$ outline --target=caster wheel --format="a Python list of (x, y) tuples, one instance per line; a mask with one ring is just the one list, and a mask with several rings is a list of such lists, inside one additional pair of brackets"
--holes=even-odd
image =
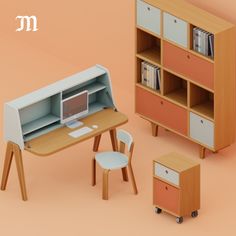
[(183, 217), (177, 217), (176, 220), (177, 223), (180, 224), (183, 222)]
[(159, 214), (162, 212), (162, 209), (161, 209), (157, 207), (156, 206), (155, 211), (158, 215)]
[(193, 211), (191, 214), (192, 218), (196, 218), (198, 215), (198, 211)]

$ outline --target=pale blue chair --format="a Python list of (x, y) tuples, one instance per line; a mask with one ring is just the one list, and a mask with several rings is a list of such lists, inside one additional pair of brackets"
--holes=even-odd
[[(129, 172), (134, 192), (134, 194), (137, 194), (138, 192), (135, 180), (131, 163), (133, 153), (134, 145), (133, 139), (131, 135), (126, 131), (122, 130), (118, 130), (117, 135), (117, 139), (119, 142), (119, 152), (105, 152), (97, 153), (94, 158), (92, 162), (92, 186), (96, 186), (96, 161), (103, 169), (103, 192), (102, 197), (104, 200), (108, 200), (108, 176), (110, 171), (113, 170), (118, 169), (122, 169), (122, 172), (124, 181), (128, 181), (127, 168), (128, 167)], [(127, 149), (128, 155), (125, 155), (125, 146), (127, 146)]]

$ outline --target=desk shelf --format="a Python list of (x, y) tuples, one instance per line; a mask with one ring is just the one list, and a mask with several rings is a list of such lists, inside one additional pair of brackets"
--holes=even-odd
[(23, 135), (29, 134), (30, 133), (34, 131), (49, 125), (56, 122), (60, 121), (60, 117), (54, 116), (56, 115), (49, 114), (43, 117), (28, 123), (24, 124), (22, 127), (22, 131)]
[(98, 102), (94, 102), (90, 104), (89, 107), (89, 115), (90, 115), (99, 111), (103, 110), (105, 108), (103, 107), (107, 107), (103, 104)]
[(63, 126), (63, 124), (61, 124), (58, 122), (50, 124), (48, 126), (40, 127), (42, 128), (34, 131), (32, 131), (32, 132), (25, 135), (24, 136), (24, 142), (26, 142), (38, 137), (44, 134), (50, 133), (49, 132), (54, 130)]
[(81, 88), (76, 89), (76, 90), (63, 94), (63, 99), (65, 99), (77, 94), (83, 91), (88, 90), (88, 94), (90, 95), (102, 90), (106, 88), (107, 87), (103, 84), (99, 82), (94, 82), (96, 83), (92, 83), (85, 86)]

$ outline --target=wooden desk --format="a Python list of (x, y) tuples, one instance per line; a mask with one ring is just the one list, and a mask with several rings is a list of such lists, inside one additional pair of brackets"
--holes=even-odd
[[(49, 133), (43, 135), (25, 143), (25, 150), (39, 156), (48, 156), (59, 151), (76, 144), (84, 141), (91, 138), (94, 138), (94, 143), (93, 150), (96, 152), (98, 149), (102, 133), (109, 131), (111, 139), (113, 150), (117, 151), (116, 127), (126, 123), (128, 119), (123, 113), (117, 112), (112, 109), (105, 109), (81, 120), (85, 126), (91, 127), (92, 125), (96, 125), (99, 127), (91, 132), (84, 135), (78, 138), (73, 138), (67, 134), (73, 130), (66, 127), (59, 128)], [(14, 155), (15, 157), (18, 175), (20, 183), (21, 191), (23, 200), (27, 201), (27, 195), (25, 182), (24, 173), (21, 150), (18, 145), (12, 142), (8, 142), (7, 146), (3, 173), (2, 177), (1, 190), (5, 190), (6, 188), (9, 173), (13, 156)], [(77, 128), (78, 129), (82, 127)]]

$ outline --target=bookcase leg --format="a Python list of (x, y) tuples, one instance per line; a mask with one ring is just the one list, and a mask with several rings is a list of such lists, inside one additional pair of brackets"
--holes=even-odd
[(93, 151), (96, 152), (98, 151), (99, 146), (101, 138), (101, 135), (99, 135), (95, 137), (94, 140)]
[(206, 150), (206, 148), (201, 146), (200, 147), (200, 158), (203, 159), (205, 158)]
[(158, 125), (154, 123), (151, 123), (152, 131), (152, 135), (155, 137), (159, 136), (158, 135)]
[(118, 151), (118, 146), (116, 133), (116, 129), (112, 129), (111, 131), (110, 129), (110, 136), (112, 145), (113, 151)]
[(20, 186), (21, 190), (22, 198), (25, 202), (27, 199), (27, 195), (25, 182), (24, 171), (23, 167), (22, 154), (20, 149), (18, 145), (14, 143), (8, 141), (7, 146), (5, 159), (3, 173), (2, 177), (1, 190), (5, 190), (6, 188), (8, 178), (12, 161), (13, 157), (14, 154), (15, 158), (15, 159)]

